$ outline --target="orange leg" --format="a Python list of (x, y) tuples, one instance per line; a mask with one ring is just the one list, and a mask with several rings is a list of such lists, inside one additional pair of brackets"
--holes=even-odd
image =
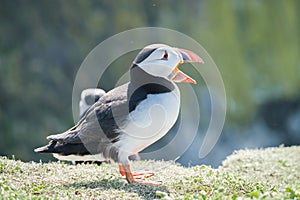
[(143, 184), (156, 185), (156, 186), (160, 185), (160, 183), (148, 181), (144, 181), (141, 179), (146, 178), (148, 178), (154, 175), (154, 173), (150, 172), (146, 172), (132, 173), (130, 169), (130, 165), (128, 164), (124, 164), (126, 165), (119, 164), (119, 169), (120, 173), (122, 176), (126, 176), (126, 179), (128, 182), (129, 183), (137, 182)]
[(124, 168), (122, 164), (118, 164), (119, 168), (119, 171), (122, 176), (125, 176), (126, 174)]

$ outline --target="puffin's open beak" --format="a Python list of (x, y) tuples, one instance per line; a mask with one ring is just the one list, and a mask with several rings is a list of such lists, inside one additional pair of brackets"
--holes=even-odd
[[(181, 64), (189, 62), (197, 62), (204, 63), (204, 61), (196, 54), (191, 51), (184, 49), (178, 49), (180, 54), (181, 54), (183, 60), (178, 64)], [(178, 66), (176, 66), (173, 71), (172, 74), (175, 76), (171, 79), (175, 82), (186, 82), (196, 84), (196, 81), (178, 69)]]

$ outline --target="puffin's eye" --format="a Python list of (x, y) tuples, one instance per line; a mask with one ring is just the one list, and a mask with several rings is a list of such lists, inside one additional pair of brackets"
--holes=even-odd
[(168, 60), (168, 54), (166, 50), (163, 56), (162, 60)]

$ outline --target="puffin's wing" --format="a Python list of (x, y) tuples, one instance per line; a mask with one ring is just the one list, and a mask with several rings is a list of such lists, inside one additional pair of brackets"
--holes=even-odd
[[(76, 125), (64, 133), (53, 135), (48, 136), (47, 139), (50, 140), (49, 144), (43, 147), (39, 148), (35, 150), (37, 152), (69, 154), (77, 154), (79, 150), (82, 151), (82, 150), (86, 151), (85, 146), (88, 145), (92, 145), (94, 150), (96, 144), (99, 148), (99, 144), (104, 146), (111, 142), (115, 142), (118, 140), (120, 133), (118, 130), (118, 125), (125, 122), (127, 118), (128, 112), (125, 111), (128, 110), (127, 95), (127, 84), (114, 89), (99, 99), (95, 104), (90, 107), (86, 113)], [(56, 151), (60, 148), (59, 152)]]
[(127, 96), (128, 84), (115, 88), (102, 97), (96, 103), (92, 105), (83, 118), (84, 120), (80, 128), (80, 132), (78, 133), (78, 137), (85, 138), (89, 143), (89, 140), (93, 141), (97, 140), (98, 141), (104, 141), (108, 140), (110, 141), (114, 141), (118, 138), (120, 134), (119, 127), (123, 125), (127, 122), (129, 111)]
[[(81, 143), (80, 138), (78, 136), (79, 131), (75, 129), (73, 130), (69, 130), (63, 133), (59, 134), (51, 135), (47, 137), (48, 140), (53, 141), (65, 143)], [(74, 128), (76, 128), (75, 126)]]

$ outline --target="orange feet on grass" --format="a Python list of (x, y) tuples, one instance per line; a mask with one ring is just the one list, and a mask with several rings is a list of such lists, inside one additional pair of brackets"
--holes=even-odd
[(153, 176), (155, 174), (152, 172), (142, 172), (132, 173), (130, 169), (130, 165), (128, 164), (124, 164), (126, 165), (119, 164), (119, 170), (121, 175), (126, 177), (126, 179), (128, 182), (129, 183), (137, 182), (143, 184), (158, 186), (162, 184), (158, 182), (148, 181), (143, 181), (144, 178), (148, 178)]

